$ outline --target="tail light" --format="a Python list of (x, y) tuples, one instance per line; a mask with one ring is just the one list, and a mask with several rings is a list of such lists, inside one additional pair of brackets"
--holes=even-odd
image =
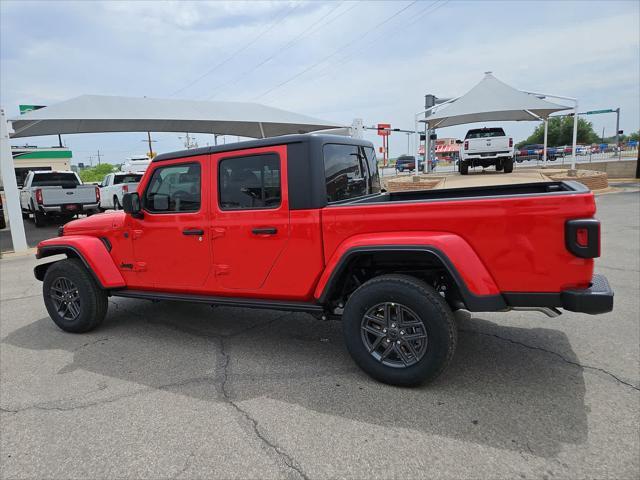
[(128, 193), (128, 185), (123, 185), (122, 189), (123, 193)]
[(513, 147), (513, 138), (509, 138), (509, 146), (510, 148)]
[(42, 205), (43, 203), (43, 199), (42, 190), (40, 189), (36, 189), (35, 191), (35, 195), (36, 201), (38, 205)]
[(100, 189), (97, 187), (95, 187), (96, 197), (96, 201), (99, 202), (101, 198), (100, 193)]
[(567, 221), (565, 225), (565, 244), (567, 249), (576, 256), (582, 258), (596, 258), (600, 256), (600, 222), (595, 219), (579, 219)]
[(469, 142), (467, 141), (465, 141), (464, 144), (464, 150), (468, 150), (469, 146)]

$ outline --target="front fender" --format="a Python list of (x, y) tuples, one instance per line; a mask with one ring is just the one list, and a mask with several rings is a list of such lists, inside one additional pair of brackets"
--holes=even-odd
[(472, 247), (460, 236), (446, 232), (427, 232), (390, 232), (359, 235), (349, 238), (339, 245), (330, 258), (314, 292), (315, 298), (322, 302), (330, 289), (332, 280), (338, 277), (341, 268), (345, 266), (349, 258), (361, 252), (407, 250), (424, 251), (436, 256), (446, 267), (460, 288), (467, 303), (475, 305), (477, 310), (498, 310), (506, 307), (496, 283)]
[[(69, 257), (75, 257), (80, 258), (102, 288), (109, 289), (125, 287), (126, 283), (110, 255), (105, 245), (99, 238), (79, 235), (71, 235), (44, 240), (38, 244), (36, 256), (39, 259), (59, 254), (65, 254)], [(34, 272), (37, 279), (42, 280), (49, 264), (36, 266)]]

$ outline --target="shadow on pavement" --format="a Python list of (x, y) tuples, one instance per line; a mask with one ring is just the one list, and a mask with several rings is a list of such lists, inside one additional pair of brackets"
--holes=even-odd
[[(340, 322), (321, 322), (308, 315), (269, 311), (243, 310), (164, 302), (153, 304), (141, 301), (118, 299), (117, 306), (110, 301), (110, 312), (102, 327), (90, 334), (74, 335), (62, 332), (46, 317), (13, 332), (3, 339), (3, 343), (31, 350), (59, 349), (73, 352), (73, 361), (57, 373), (61, 375), (79, 369), (154, 388), (173, 383), (171, 391), (209, 401), (221, 401), (219, 383), (225, 381), (225, 390), (235, 403), (264, 397), (324, 414), (376, 425), (418, 431), (502, 449), (524, 451), (541, 457), (551, 457), (559, 453), (564, 443), (581, 444), (587, 440), (587, 413), (583, 369), (544, 351), (524, 347), (514, 342), (531, 343), (536, 339), (538, 347), (558, 352), (569, 361), (578, 362), (564, 332), (548, 329), (525, 329), (503, 326), (480, 319), (461, 319), (458, 351), (450, 368), (433, 384), (413, 389), (391, 387), (371, 380), (355, 366), (343, 346)], [(212, 373), (199, 385), (189, 384), (189, 372), (200, 363)]]

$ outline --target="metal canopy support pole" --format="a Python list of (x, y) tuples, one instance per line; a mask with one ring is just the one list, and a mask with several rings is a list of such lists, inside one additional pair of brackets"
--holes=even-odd
[(618, 107), (615, 111), (617, 116), (616, 121), (616, 146), (618, 153), (618, 159), (621, 160), (621, 155), (620, 134), (620, 129), (619, 125), (620, 119), (620, 108)]
[(543, 158), (543, 167), (544, 169), (546, 167), (547, 157), (548, 133), (548, 117), (544, 119), (544, 137)]
[(571, 170), (574, 171), (576, 170), (577, 148), (577, 138), (578, 116), (578, 101), (575, 102), (574, 113), (573, 135), (572, 142), (572, 155)]
[(258, 123), (261, 135), (261, 138), (266, 138), (262, 122), (260, 122)]
[(0, 109), (0, 141), (1, 145), (0, 154), (0, 170), (3, 182), (11, 235), (13, 246), (15, 252), (22, 252), (28, 250), (21, 209), (13, 159), (9, 142), (9, 132), (11, 128), (9, 123), (6, 119), (4, 109)]

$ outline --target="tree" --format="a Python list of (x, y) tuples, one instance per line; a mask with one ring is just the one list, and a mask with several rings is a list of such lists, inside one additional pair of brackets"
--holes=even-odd
[[(551, 117), (548, 123), (548, 146), (556, 146), (571, 145), (573, 140), (573, 117)], [(594, 130), (591, 123), (582, 118), (578, 118), (577, 141), (580, 144), (586, 144), (599, 143), (600, 139)], [(544, 144), (544, 122), (537, 126), (532, 134), (525, 140), (517, 144), (518, 147), (528, 144)]]
[(83, 169), (78, 172), (81, 179), (84, 183), (91, 182), (99, 182), (103, 180), (104, 176), (117, 170), (114, 165), (107, 163), (103, 163), (93, 167)]

